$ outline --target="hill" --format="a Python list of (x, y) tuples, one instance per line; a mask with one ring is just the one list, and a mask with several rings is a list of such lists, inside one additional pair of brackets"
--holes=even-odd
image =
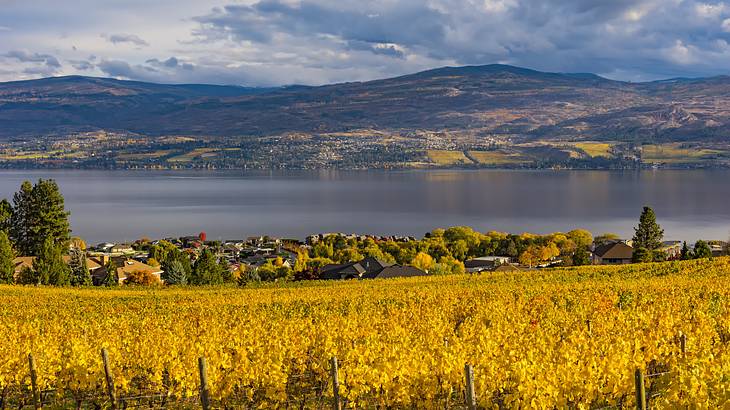
[(683, 79), (636, 84), (609, 80), (595, 75), (547, 73), (504, 65), (441, 68), (390, 79), (312, 87), (260, 89), (231, 86), (192, 85), (167, 85), (74, 76), (5, 83), (0, 84), (0, 138), (97, 130), (117, 130), (155, 136), (184, 134), (209, 136), (268, 135), (287, 132), (340, 132), (354, 129), (405, 130), (417, 129), (440, 130), (472, 130), (534, 139), (569, 138), (636, 140), (649, 137), (655, 140), (680, 141), (700, 138), (727, 139), (726, 129), (730, 122), (730, 77)]

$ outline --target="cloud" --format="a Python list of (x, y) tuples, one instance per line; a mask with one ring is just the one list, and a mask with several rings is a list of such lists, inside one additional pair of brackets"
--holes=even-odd
[(144, 40), (138, 36), (133, 34), (113, 34), (109, 35), (101, 35), (105, 38), (110, 42), (114, 44), (129, 43), (133, 44), (137, 46), (144, 47), (149, 46), (149, 43)]
[[(0, 31), (0, 58), (4, 70), (23, 78), (34, 75), (23, 70), (49, 66), (64, 74), (109, 75), (148, 81), (218, 83), (250, 85), (315, 84), (385, 78), (446, 65), (505, 63), (546, 71), (569, 72), (591, 72), (617, 79), (639, 81), (681, 76), (689, 77), (728, 74), (730, 59), (730, 2), (711, 0), (249, 0), (183, 0), (107, 2), (80, 0), (73, 10), (58, 9), (51, 0), (35, 0), (31, 2), (9, 2), (0, 14), (0, 26), (13, 27), (12, 31)], [(28, 48), (36, 52), (9, 57), (10, 51)], [(13, 74), (1, 74), (0, 79), (14, 79)], [(141, 14), (155, 17), (139, 19)]]
[(54, 69), (60, 68), (61, 64), (55, 56), (49, 54), (35, 53), (30, 53), (26, 51), (20, 50), (14, 50), (8, 52), (4, 54), (5, 57), (17, 60), (17, 61), (25, 63), (43, 63), (46, 67)]
[(83, 71), (87, 71), (92, 70), (96, 67), (95, 66), (91, 61), (85, 60), (69, 60), (69, 62), (76, 70)]

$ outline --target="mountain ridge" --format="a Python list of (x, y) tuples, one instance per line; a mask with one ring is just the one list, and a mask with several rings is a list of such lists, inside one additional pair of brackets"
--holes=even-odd
[(163, 84), (98, 77), (68, 76), (0, 83), (0, 139), (61, 135), (94, 130), (111, 130), (157, 137), (173, 135), (228, 136), (265, 136), (296, 132), (325, 133), (367, 129), (395, 131), (424, 130), (473, 133), (478, 137), (495, 135), (523, 140), (574, 139), (637, 141), (647, 140), (676, 141), (705, 139), (726, 141), (730, 137), (724, 130), (730, 128), (730, 76), (689, 79), (672, 79), (636, 83), (613, 80), (589, 73), (551, 73), (501, 64), (477, 66), (442, 67), (391, 78), (315, 86), (296, 85), (266, 88), (255, 88), (232, 85), (185, 84)]

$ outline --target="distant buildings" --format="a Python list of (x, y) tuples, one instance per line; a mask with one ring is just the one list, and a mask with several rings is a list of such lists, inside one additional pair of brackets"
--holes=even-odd
[(594, 249), (592, 257), (592, 263), (595, 265), (619, 265), (632, 263), (633, 252), (634, 248), (623, 242), (617, 241), (599, 245)]
[(471, 273), (486, 271), (491, 271), (502, 265), (506, 265), (510, 263), (511, 258), (502, 256), (485, 256), (471, 259), (464, 262), (465, 271)]
[(345, 264), (335, 264), (325, 265), (320, 271), (319, 279), (330, 280), (357, 279), (366, 279), (385, 278), (404, 277), (427, 276), (427, 273), (415, 267), (392, 264), (370, 257), (357, 262), (353, 262)]

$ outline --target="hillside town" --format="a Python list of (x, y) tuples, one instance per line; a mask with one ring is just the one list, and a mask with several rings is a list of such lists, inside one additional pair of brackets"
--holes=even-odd
[[(186, 255), (193, 261), (198, 260), (204, 251), (211, 251), (226, 268), (232, 278), (243, 283), (247, 277), (261, 279), (260, 271), (272, 266), (290, 272), (273, 280), (294, 279), (299, 258), (306, 258), (321, 241), (347, 240), (404, 243), (417, 241), (414, 237), (400, 236), (389, 237), (336, 233), (311, 235), (303, 241), (262, 236), (256, 236), (238, 240), (207, 241), (205, 232), (198, 235), (156, 240), (141, 239), (132, 243), (101, 243), (87, 248), (82, 244), (86, 262), (94, 286), (103, 286), (110, 266), (116, 266), (115, 276), (119, 284), (133, 284), (132, 277), (153, 277), (152, 283), (165, 284), (165, 272), (159, 262), (151, 256), (156, 247), (173, 247)], [(296, 276), (298, 280), (380, 279), (385, 278), (423, 276), (432, 274), (429, 263), (424, 267), (415, 259), (408, 264), (401, 264), (367, 255), (361, 259), (339, 263), (325, 263), (304, 275)], [(457, 262), (457, 272), (475, 273), (492, 272), (517, 272), (525, 270), (565, 266), (565, 262), (559, 255), (531, 264), (522, 257), (513, 257), (501, 255), (481, 255)], [(634, 263), (633, 240), (611, 239), (601, 243), (593, 243), (590, 248), (590, 265), (617, 265)], [(691, 252), (704, 252), (708, 258), (728, 255), (728, 243), (723, 241), (709, 241), (694, 247)], [(683, 245), (682, 241), (663, 241), (659, 251), (665, 254), (667, 261), (682, 259)], [(14, 278), (20, 278), (24, 269), (32, 269), (35, 257), (21, 256), (13, 259)], [(71, 257), (67, 255), (63, 256), (64, 263), (71, 264)], [(79, 246), (79, 241), (74, 241), (72, 246)]]

